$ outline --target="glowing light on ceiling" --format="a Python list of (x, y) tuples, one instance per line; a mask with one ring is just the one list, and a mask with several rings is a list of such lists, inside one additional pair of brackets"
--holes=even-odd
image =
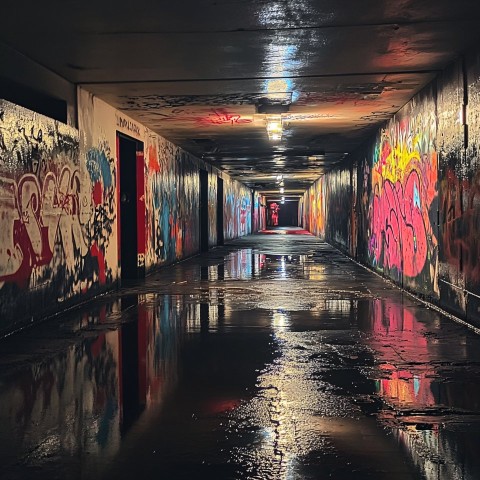
[(266, 127), (269, 140), (273, 141), (277, 141), (281, 140), (283, 131), (282, 119), (281, 115), (266, 115)]

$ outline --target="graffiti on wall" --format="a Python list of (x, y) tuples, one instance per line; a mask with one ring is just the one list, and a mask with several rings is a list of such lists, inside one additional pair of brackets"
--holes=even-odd
[(266, 198), (257, 192), (254, 193), (253, 218), (253, 229), (255, 233), (266, 228)]
[(433, 112), (426, 109), (417, 115), (406, 116), (400, 120), (392, 120), (386, 129), (381, 132), (377, 141), (369, 178), (371, 193), (367, 199), (368, 203), (368, 253), (371, 264), (397, 281), (403, 280), (429, 294), (437, 290), (436, 282), (438, 247), (437, 239), (432, 224), (432, 219), (436, 213), (437, 191), (437, 153), (435, 148), (436, 132), (436, 120)]
[(214, 172), (209, 170), (208, 175), (208, 219), (209, 225), (208, 229), (209, 239), (209, 245), (212, 246), (217, 244), (217, 181), (218, 175)]
[(322, 238), (326, 237), (325, 236), (326, 212), (325, 207), (326, 203), (324, 183), (326, 176), (322, 176), (311, 186), (304, 195), (305, 223), (306, 223), (305, 227), (312, 233)]
[(146, 198), (146, 230), (147, 240), (146, 267), (150, 268), (154, 266), (172, 262), (196, 252), (199, 247), (199, 193), (198, 166), (190, 155), (166, 140), (152, 133), (148, 137), (145, 145), (146, 155), (145, 165), (147, 178), (145, 186)]
[(252, 213), (251, 196), (251, 190), (230, 178), (224, 180), (224, 196), (225, 200), (224, 211), (224, 235), (225, 239), (231, 239), (251, 233), (251, 217)]
[(480, 284), (480, 240), (479, 236), (480, 218), (480, 170), (476, 172), (472, 178), (460, 179), (452, 168), (448, 168), (441, 183), (443, 194), (441, 208), (444, 218), (442, 233), (442, 252), (444, 257), (450, 265), (463, 272), (467, 280), (472, 284)]
[(480, 159), (479, 154), (480, 148), (480, 65), (478, 59), (469, 71), (468, 86), (468, 115), (466, 119), (468, 126), (468, 146), (464, 142), (464, 128), (458, 114), (459, 106), (463, 104), (464, 95), (463, 86), (456, 71), (453, 69), (452, 75), (445, 74), (445, 79), (440, 92), (444, 114), (440, 125), (442, 139), (446, 138), (448, 142), (443, 145), (441, 162), (442, 176), (440, 184), (441, 200), (440, 206), (441, 214), (441, 243), (442, 279), (459, 287), (450, 295), (465, 310), (463, 291), (467, 289), (476, 294), (480, 294)]
[[(81, 159), (78, 132), (72, 128), (4, 101), (0, 101), (0, 205), (2, 213), (0, 217), (0, 282), (1, 292), (7, 295), (13, 287), (21, 290), (28, 300), (29, 289), (49, 291), (53, 298), (62, 300), (89, 289), (94, 284), (103, 284), (112, 279), (104, 261), (104, 250), (109, 241), (111, 225), (115, 218), (114, 201), (115, 172), (108, 145), (88, 152), (85, 159)], [(15, 311), (10, 311), (4, 318), (15, 315)], [(35, 309), (40, 310), (42, 305), (37, 305)]]
[[(95, 468), (92, 456), (104, 459), (113, 457), (118, 449), (120, 430), (117, 426), (121, 418), (119, 406), (118, 336), (118, 332), (108, 332), (73, 346), (51, 358), (45, 359), (19, 371), (16, 375), (5, 378), (5, 388), (0, 397), (0, 416), (2, 423), (1, 443), (9, 442), (13, 448), (27, 450), (44, 442), (45, 436), (43, 432), (48, 431), (58, 439), (67, 439), (72, 458), (80, 459), (82, 453), (87, 449), (91, 455), (83, 457), (82, 471), (87, 472)], [(66, 444), (60, 440), (51, 446), (51, 455), (60, 455)], [(69, 422), (64, 421), (66, 417), (71, 418)], [(84, 431), (89, 431), (89, 435), (85, 435)], [(27, 437), (29, 443), (24, 442)]]
[(253, 198), (253, 207), (252, 211), (253, 219), (253, 233), (257, 232), (266, 228), (267, 206), (266, 197), (255, 191)]
[(352, 220), (351, 222), (352, 192), (350, 169), (349, 167), (336, 170), (329, 175), (329, 179), (326, 185), (326, 200), (328, 203), (329, 209), (325, 227), (326, 231), (326, 236), (337, 244), (345, 248), (349, 247), (352, 241), (351, 228)]
[[(333, 170), (317, 180), (304, 195), (304, 211), (307, 228), (315, 234), (340, 245), (355, 256), (357, 248), (357, 222), (361, 239), (360, 244), (366, 251), (365, 261), (394, 280), (426, 293), (438, 293), (437, 281), (438, 265), (438, 240), (433, 227), (438, 206), (437, 183), (436, 121), (432, 99), (428, 97), (422, 103), (413, 106), (398, 119), (394, 119), (379, 133), (370, 157), (357, 169), (353, 164)], [(357, 205), (357, 178), (359, 188)]]

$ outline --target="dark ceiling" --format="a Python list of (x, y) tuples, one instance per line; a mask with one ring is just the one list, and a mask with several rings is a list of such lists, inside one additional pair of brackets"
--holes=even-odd
[[(385, 120), (398, 110), (452, 60), (479, 38), (480, 2), (461, 0), (366, 0), (290, 1), (240, 0), (188, 0), (172, 2), (142, 0), (119, 2), (53, 0), (49, 2), (3, 2), (1, 10), (3, 19), (0, 40), (70, 81), (79, 84), (185, 149), (217, 166), (248, 185), (272, 194), (277, 193), (275, 175), (284, 174), (286, 194), (300, 194), (324, 171), (353, 151)], [(280, 113), (283, 132), (280, 140), (272, 141), (267, 137), (267, 123)]]

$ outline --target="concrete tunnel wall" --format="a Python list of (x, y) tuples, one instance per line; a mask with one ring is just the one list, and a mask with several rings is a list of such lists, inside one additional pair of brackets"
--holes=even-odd
[(471, 52), (448, 68), (431, 84), (415, 97), (369, 141), (345, 162), (323, 176), (305, 193), (299, 210), (306, 228), (333, 244), (354, 258), (408, 290), (438, 305), (475, 326), (480, 325), (480, 52)]
[(140, 231), (137, 263), (148, 272), (200, 252), (200, 225), (199, 206), (200, 196), (199, 173), (201, 169), (208, 171), (209, 245), (217, 245), (217, 178), (224, 180), (224, 239), (231, 239), (251, 233), (251, 217), (253, 212), (255, 228), (263, 228), (259, 193), (254, 193), (252, 206), (252, 191), (222, 172), (186, 152), (82, 89), (78, 89), (79, 130), (0, 99), (0, 335), (57, 312), (96, 294), (115, 288), (120, 280), (118, 187), (119, 173), (116, 143), (117, 131), (144, 143), (144, 234)]

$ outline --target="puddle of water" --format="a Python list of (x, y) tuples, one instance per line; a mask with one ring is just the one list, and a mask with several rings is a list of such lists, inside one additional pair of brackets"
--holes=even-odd
[[(308, 255), (271, 255), (244, 248), (221, 259), (202, 260), (203, 264), (184, 264), (163, 274), (165, 284), (187, 285), (183, 294), (166, 295), (153, 293), (130, 294), (71, 316), (70, 320), (3, 343), (2, 366), (7, 366), (0, 376), (0, 460), (7, 479), (44, 478), (132, 478), (141, 469), (143, 477), (243, 479), (336, 478), (429, 478), (474, 479), (480, 471), (479, 438), (480, 389), (476, 381), (480, 368), (480, 343), (477, 337), (390, 289), (364, 296), (352, 278), (366, 275), (348, 263), (339, 268)], [(288, 281), (255, 282), (258, 278)], [(230, 280), (253, 280), (235, 284)]]

